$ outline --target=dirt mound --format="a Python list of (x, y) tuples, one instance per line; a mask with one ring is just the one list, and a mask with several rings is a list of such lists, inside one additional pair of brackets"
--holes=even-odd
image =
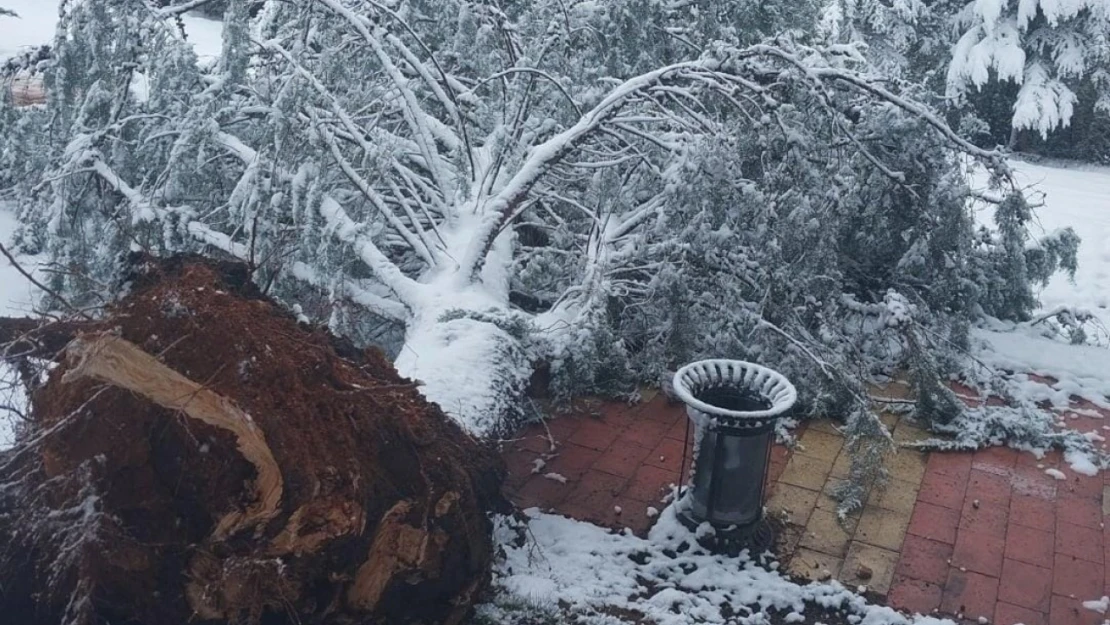
[(24, 624), (93, 623), (169, 625), (190, 622), (271, 623), (458, 623), (488, 579), (491, 547), (488, 511), (502, 507), (499, 491), (503, 470), (497, 455), (466, 435), (378, 353), (360, 351), (328, 334), (300, 325), (257, 292), (242, 266), (180, 259), (142, 262), (131, 277), (131, 294), (116, 304), (106, 320), (87, 327), (33, 398), (34, 427), (12, 451), (0, 458), (0, 609), (5, 621)]

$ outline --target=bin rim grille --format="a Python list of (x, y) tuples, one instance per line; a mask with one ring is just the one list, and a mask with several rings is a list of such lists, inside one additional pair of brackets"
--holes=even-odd
[[(688, 406), (712, 417), (741, 421), (760, 420), (781, 417), (797, 402), (797, 390), (785, 376), (767, 367), (746, 361), (726, 359), (709, 359), (689, 363), (678, 370), (673, 377), (673, 388), (676, 396)], [(696, 395), (700, 390), (723, 386), (732, 386), (752, 391), (772, 404), (768, 409), (755, 411), (732, 410), (712, 405), (697, 399)]]

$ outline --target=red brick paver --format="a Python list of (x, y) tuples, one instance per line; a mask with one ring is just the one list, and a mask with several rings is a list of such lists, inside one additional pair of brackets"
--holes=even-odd
[(903, 577), (895, 576), (892, 588), (888, 596), (888, 600), (907, 612), (927, 615), (939, 609), (942, 597), (943, 589), (942, 585), (934, 584), (909, 577)]
[[(1102, 623), (1103, 616), (1082, 607), (1082, 601), (1096, 599), (1110, 591), (1110, 530), (1104, 521), (1104, 487), (1110, 488), (1110, 475), (1091, 477), (1074, 473), (1056, 451), (1041, 458), (1011, 449), (993, 448), (972, 453), (931, 453), (898, 566), (898, 574), (887, 598), (892, 606), (914, 612), (931, 605), (928, 591), (945, 570), (938, 610), (974, 621), (981, 617), (996, 625), (1073, 625)], [(1110, 412), (1081, 401), (1083, 414), (1064, 414), (1065, 425), (1083, 432), (1099, 430), (1110, 423)], [(1050, 468), (1061, 470), (1068, 479), (1058, 480), (1044, 472)], [(952, 544), (950, 557), (939, 545)]]
[[(655, 517), (648, 509), (661, 510), (673, 484), (679, 484), (683, 463), (683, 445), (687, 435), (685, 409), (660, 396), (643, 403), (631, 405), (618, 402), (597, 402), (592, 407), (550, 419), (546, 424), (530, 424), (502, 448), (510, 472), (505, 487), (508, 498), (521, 508), (535, 507), (616, 529), (627, 528), (644, 535)], [(779, 474), (785, 464), (785, 458), (780, 451), (776, 456)], [(688, 457), (684, 466), (689, 470)]]
[(950, 570), (942, 595), (941, 610), (949, 614), (960, 615), (975, 620), (981, 617), (990, 619), (996, 608), (999, 578), (970, 571), (963, 571), (954, 568)]
[[(996, 625), (1016, 625), (1102, 623), (1098, 615), (1082, 608), (1081, 601), (1100, 598), (1110, 586), (1106, 574), (1107, 540), (1110, 536), (1103, 519), (1102, 492), (1105, 478), (1077, 475), (1055, 457), (1041, 459), (1008, 450), (990, 450), (973, 454), (931, 454), (888, 601), (902, 610), (918, 611), (933, 604), (934, 586), (941, 586), (938, 610), (973, 620), (983, 617)], [(1060, 481), (1044, 473), (1045, 468), (1059, 468), (1068, 478)]]

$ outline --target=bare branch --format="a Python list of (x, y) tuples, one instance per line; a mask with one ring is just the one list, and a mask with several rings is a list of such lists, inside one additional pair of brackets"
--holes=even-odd
[(52, 297), (67, 308), (79, 315), (91, 321), (92, 317), (82, 310), (74, 306), (65, 298), (36, 279), (30, 272), (26, 271), (1, 242), (0, 244), (0, 252), (10, 263), (16, 270), (35, 286)]

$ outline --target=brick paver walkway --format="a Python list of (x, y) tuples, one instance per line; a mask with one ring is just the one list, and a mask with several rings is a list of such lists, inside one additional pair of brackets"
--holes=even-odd
[[(1055, 454), (1039, 460), (1030, 455), (999, 447), (970, 454), (931, 454), (889, 600), (898, 607), (926, 613), (935, 610), (1007, 624), (1044, 625), (1098, 624), (1103, 621), (1097, 614), (1082, 609), (1079, 603), (1106, 595), (1106, 530), (1104, 524), (1105, 486), (1102, 478), (1074, 474)], [(1061, 481), (1045, 473), (1046, 468), (1058, 468), (1067, 478)]]
[[(829, 421), (818, 421), (800, 435), (798, 445), (767, 503), (767, 512), (783, 520), (776, 552), (794, 574), (814, 580), (837, 579), (849, 587), (865, 586), (880, 594), (886, 594), (891, 587), (903, 542), (926, 470), (926, 454), (904, 449), (886, 461), (892, 478), (884, 489), (869, 493), (863, 510), (843, 520), (838, 518), (833, 493), (849, 476), (851, 461), (849, 452), (843, 448), (844, 439)], [(928, 435), (909, 421), (886, 415), (887, 424), (897, 441), (921, 439)]]
[[(525, 427), (503, 450), (509, 469), (506, 490), (510, 499), (521, 508), (535, 507), (613, 528), (627, 528), (642, 536), (651, 525), (654, 512), (665, 507), (673, 486), (679, 483), (688, 423), (684, 408), (652, 393), (644, 402), (634, 405), (599, 401), (574, 413)], [(771, 479), (775, 480), (785, 467), (788, 453), (786, 448), (776, 444), (772, 454)]]
[[(829, 422), (816, 422), (805, 429), (794, 452), (776, 445), (772, 456), (770, 514), (782, 515), (787, 523), (779, 535), (778, 556), (794, 573), (815, 579), (835, 578), (886, 595), (890, 605), (910, 612), (955, 614), (974, 624), (981, 618), (998, 625), (1099, 625), (1103, 617), (1081, 607), (1081, 602), (1110, 594), (1110, 532), (1103, 520), (1110, 512), (1110, 477), (1076, 475), (1056, 453), (1039, 460), (1030, 454), (999, 447), (973, 453), (921, 453), (903, 449), (887, 463), (894, 479), (885, 491), (871, 493), (864, 511), (838, 523), (830, 491), (847, 475), (848, 459), (838, 432)], [(638, 405), (603, 403), (526, 428), (503, 449), (510, 472), (506, 487), (508, 497), (522, 508), (531, 506), (643, 535), (679, 480), (687, 422), (684, 409), (658, 396)], [(1104, 432), (1110, 413), (1085, 404), (1062, 416), (1069, 426), (1083, 432)], [(927, 435), (912, 422), (887, 415), (883, 417), (900, 443)], [(1056, 479), (1044, 470), (1057, 468), (1066, 479)]]

